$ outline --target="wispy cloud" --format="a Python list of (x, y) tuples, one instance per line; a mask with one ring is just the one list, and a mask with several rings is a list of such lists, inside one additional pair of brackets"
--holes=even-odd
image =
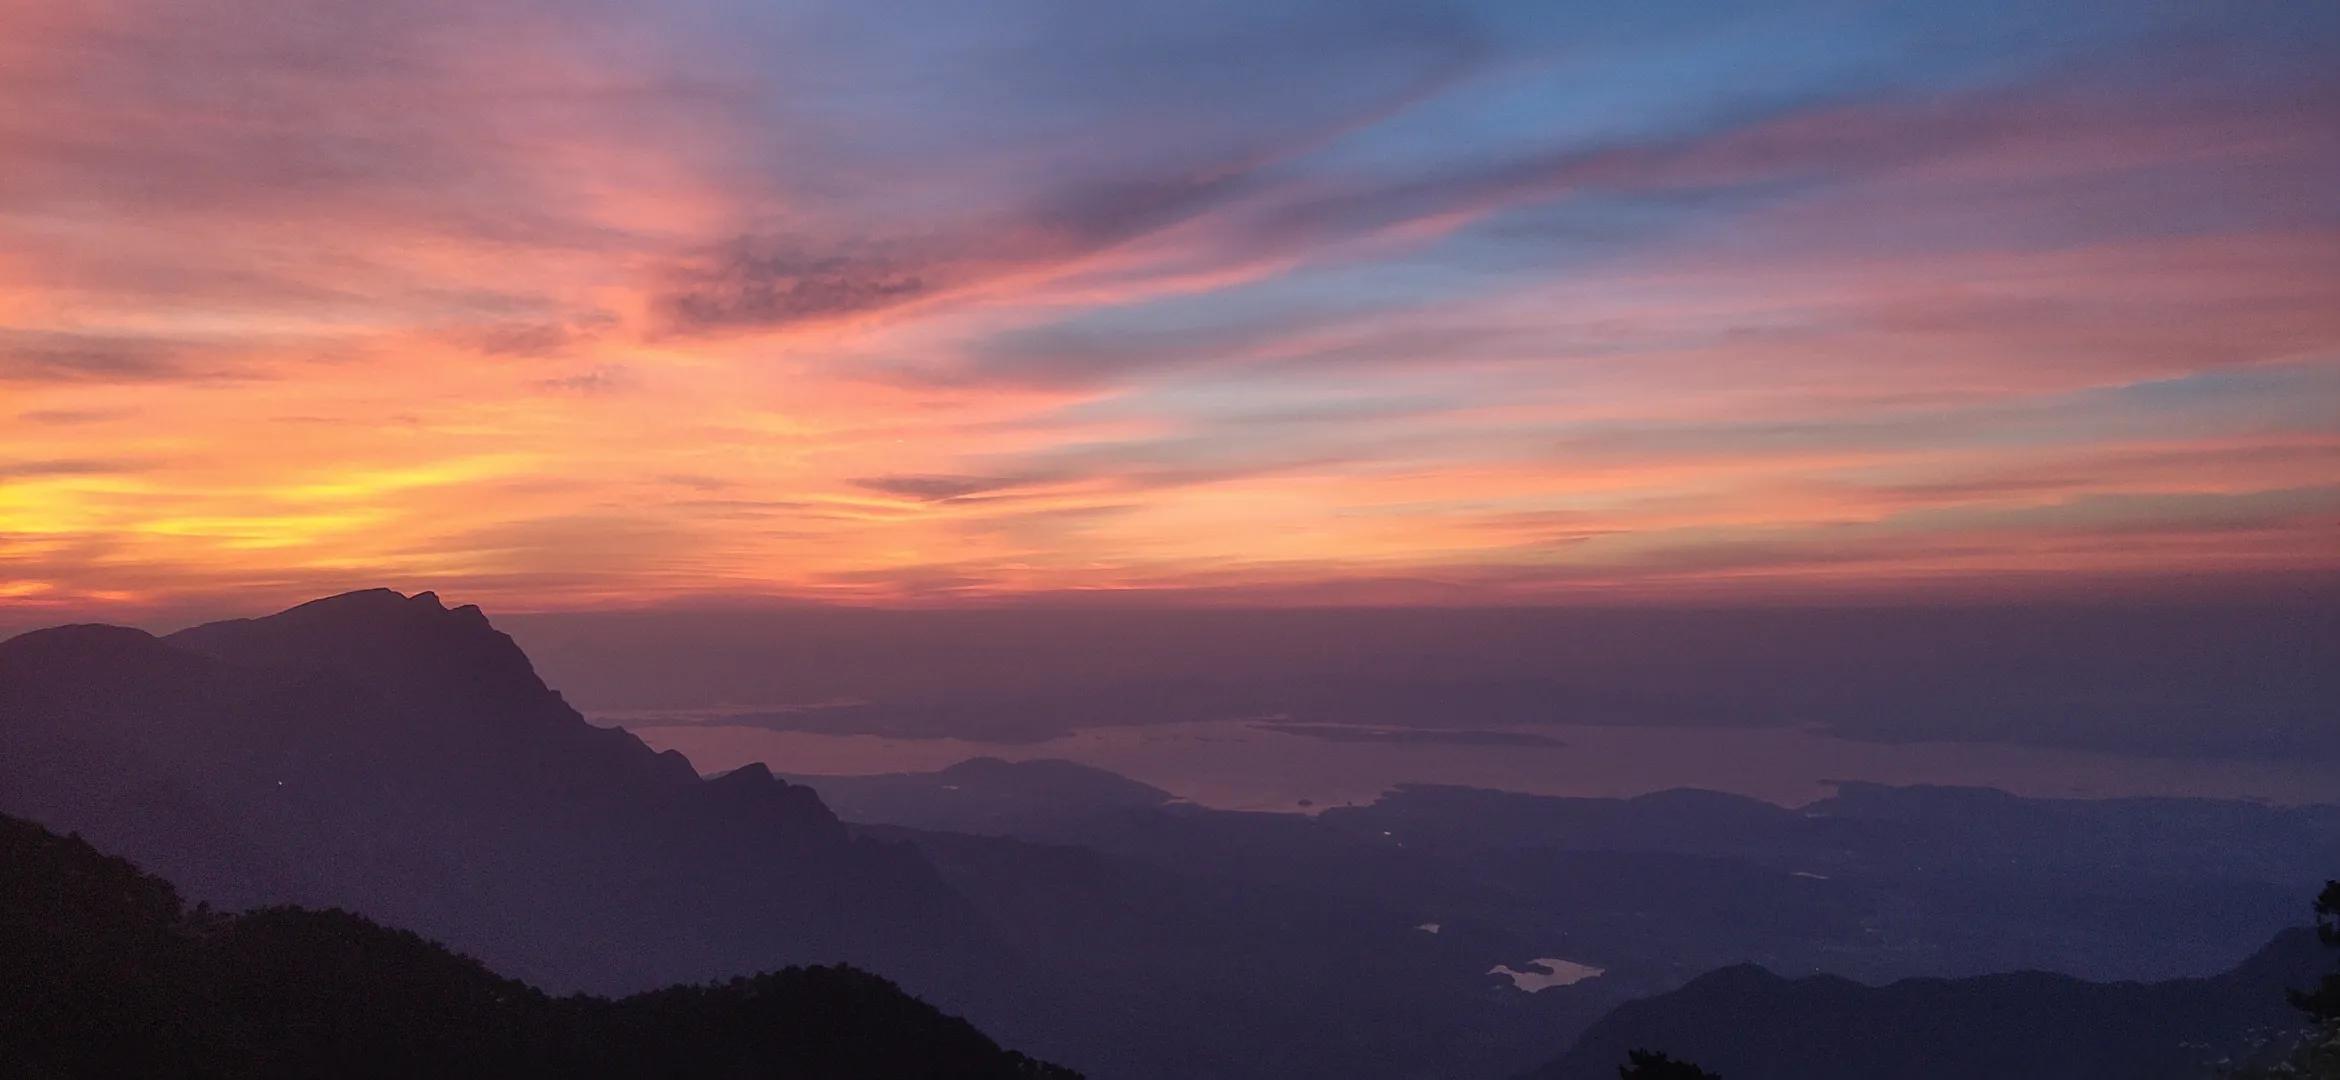
[(0, 559), (48, 605), (381, 581), (600, 604), (709, 592), (950, 601), (1054, 591), (1449, 602), (1563, 595), (2327, 571), (2340, 406), (2340, 84), (2326, 72), (2340, 23), (2312, 4), (2254, 12), (2048, 4), (2020, 22), (1951, 9), (1744, 9), (1685, 22), (1658, 10), (1457, 3), (947, 4), (888, 10), (696, 0), (679, 7), (589, 10), (533, 0), (312, 5), (297, 19), (249, 0), (73, 5), (0, 0), (0, 206)]

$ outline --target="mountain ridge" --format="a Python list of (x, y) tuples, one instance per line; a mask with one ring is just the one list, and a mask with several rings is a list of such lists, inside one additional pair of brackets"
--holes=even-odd
[[(778, 772), (760, 763), (704, 779), (681, 757), (585, 721), (477, 608), (369, 589), (165, 636), (102, 626), (56, 627), (0, 642), (0, 804), (135, 856), (220, 907), (341, 906), (448, 941), (537, 986), (618, 994), (777, 966), (845, 961), (879, 972), (1031, 1052), (1121, 1080), (1509, 1075), (1541, 1063), (1613, 1006), (1740, 960), (1881, 979), (2042, 964), (2095, 973), (2213, 971), (2291, 919), (2290, 882), (2340, 848), (2340, 809), (2275, 809), (2238, 803), (2102, 804), (1849, 785), (1836, 802), (1796, 810), (1691, 788), (1614, 801), (1419, 785), (1315, 816), (1215, 811), (1114, 773), (1077, 764), (973, 759), (935, 772), (846, 778)], [(1488, 971), (1560, 956), (1606, 969), (1600, 978), (1531, 994)], [(1963, 824), (1980, 811), (1984, 844)]]
[[(475, 950), (502, 968), (561, 989), (632, 990), (781, 962), (853, 959), (908, 981), (972, 995), (978, 973), (1002, 962), (979, 918), (910, 847), (852, 837), (812, 790), (766, 774), (707, 782), (678, 754), (654, 752), (629, 732), (592, 726), (536, 676), (521, 649), (472, 606), (447, 609), (435, 595), (364, 589), (263, 617), (206, 624), (160, 638), (124, 628), (81, 626), (34, 631), (0, 643), (0, 808), (94, 837), (225, 908), (288, 902), (356, 908)], [(542, 917), (600, 929), (614, 945), (606, 954), (580, 959), (534, 925)]]
[(1782, 976), (1756, 964), (1736, 964), (1705, 973), (1674, 990), (1620, 1005), (1585, 1031), (1566, 1054), (1518, 1080), (1611, 1080), (1631, 1049), (1655, 1048), (1735, 1080), (1860, 1080), (1884, 1075), (1913, 1080), (1960, 1080), (1981, 1076), (2017, 1080), (2194, 1080), (2254, 1049), (2253, 1036), (2297, 1029), (2301, 1019), (2286, 1002), (2286, 990), (2311, 983), (2331, 966), (2312, 929), (2294, 927), (2219, 975), (2158, 981), (2093, 982), (2055, 973), (2029, 970), (1958, 978), (1917, 977), (1874, 986), (1834, 975)]

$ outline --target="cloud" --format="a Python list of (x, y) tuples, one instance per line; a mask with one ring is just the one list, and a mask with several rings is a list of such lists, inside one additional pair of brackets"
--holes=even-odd
[(1011, 477), (958, 476), (941, 475), (892, 475), (851, 479), (849, 483), (868, 490), (931, 502), (949, 501), (1022, 486), (1030, 481)]
[(0, 479), (116, 475), (146, 472), (156, 468), (156, 462), (139, 459), (76, 458), (12, 461), (0, 460)]
[(226, 365), (203, 358), (203, 350), (180, 342), (142, 338), (0, 329), (0, 382), (39, 383), (168, 382), (207, 382), (247, 375)]
[(660, 485), (685, 488), (697, 492), (709, 494), (726, 491), (738, 485), (725, 478), (706, 474), (677, 472), (656, 475), (649, 479)]
[(535, 380), (531, 385), (537, 389), (550, 392), (593, 396), (620, 393), (636, 388), (640, 380), (631, 369), (622, 365), (604, 364), (568, 375)]
[(677, 328), (692, 332), (747, 327), (773, 327), (882, 310), (934, 294), (952, 272), (940, 265), (923, 265), (878, 255), (811, 251), (787, 241), (740, 238), (720, 247), (696, 266), (682, 271), (657, 304)]
[[(1370, 595), (1443, 602), (1599, 590), (2063, 573), (2256, 573), (2332, 566), (2314, 539), (2340, 382), (2340, 220), (2331, 22), (2286, 10), (2243, 21), (2169, 7), (2044, 11), (2024, 23), (1879, 8), (1844, 21), (1752, 10), (1688, 31), (1662, 11), (1401, 2), (947, 3), (580, 8), (532, 0), (376, 5), (328, 0), (294, 20), (255, 0), (66, 5), (0, 0), (0, 161), (0, 459), (22, 463), (0, 505), (12, 558), (38, 544), (44, 581), (172, 592), (403, 573), (594, 604), (718, 590), (872, 600), (1140, 590), (1335, 603)], [(523, 454), (508, 471), (434, 471), (430, 463)], [(150, 465), (135, 483), (73, 478), (106, 463)]]
[(851, 14), (824, 14), (795, 25), (741, 24), (742, 40), (794, 55), (797, 72), (826, 102), (808, 115), (783, 94), (750, 122), (797, 151), (756, 161), (763, 186), (733, 193), (741, 212), (731, 239), (702, 247), (661, 274), (654, 303), (667, 331), (683, 334), (782, 328), (891, 311), (1011, 282), (1022, 285), (1077, 271), (1120, 245), (1184, 225), (1289, 182), (1276, 172), (1457, 83), (1491, 55), (1485, 32), (1459, 5), (1366, 3), (1120, 5), (1109, 13), (1014, 3), (979, 20), (948, 4), (873, 28)]
[(18, 413), (16, 418), (25, 423), (63, 426), (99, 423), (134, 415), (131, 411), (116, 409), (37, 409)]
[(452, 335), (456, 340), (489, 356), (540, 357), (564, 354), (615, 321), (606, 314), (599, 313), (576, 323), (519, 321), (494, 324)]

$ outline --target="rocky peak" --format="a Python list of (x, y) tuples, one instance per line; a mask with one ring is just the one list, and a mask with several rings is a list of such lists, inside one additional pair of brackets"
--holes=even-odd
[(327, 671), (394, 698), (511, 714), (555, 713), (575, 717), (537, 675), (527, 657), (510, 637), (496, 630), (476, 605), (448, 609), (432, 591), (406, 596), (389, 589), (369, 589), (312, 601), (268, 617), (209, 623), (169, 636), (170, 643), (242, 665)]

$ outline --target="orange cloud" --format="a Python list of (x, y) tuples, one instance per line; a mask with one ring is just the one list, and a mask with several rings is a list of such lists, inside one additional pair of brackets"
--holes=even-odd
[[(864, 96), (822, 63), (883, 34), (596, 14), (501, 2), (405, 13), (337, 3), (301, 19), (235, 0), (190, 4), (1, 4), (0, 169), (0, 602), (64, 610), (260, 592), (271, 602), (359, 584), (441, 589), (510, 605), (588, 605), (736, 593), (878, 603), (1076, 592), (1455, 602), (1630, 595), (2329, 571), (2340, 450), (2340, 227), (2325, 189), (2339, 156), (2316, 78), (2269, 88), (2231, 71), (2137, 95), (2059, 70), (1983, 90), (1820, 86), (1750, 98), (1742, 111), (1683, 106), (1646, 85), (1647, 125), (1589, 119), (1556, 96), (1533, 129), (1472, 78), (1490, 43), (1458, 26), (1348, 26), (1199, 82), (1177, 67), (1090, 84), (1113, 41), (960, 80), (919, 67), (854, 68), (890, 81)], [(1192, 101), (1239, 93), (1250, 111)]]

